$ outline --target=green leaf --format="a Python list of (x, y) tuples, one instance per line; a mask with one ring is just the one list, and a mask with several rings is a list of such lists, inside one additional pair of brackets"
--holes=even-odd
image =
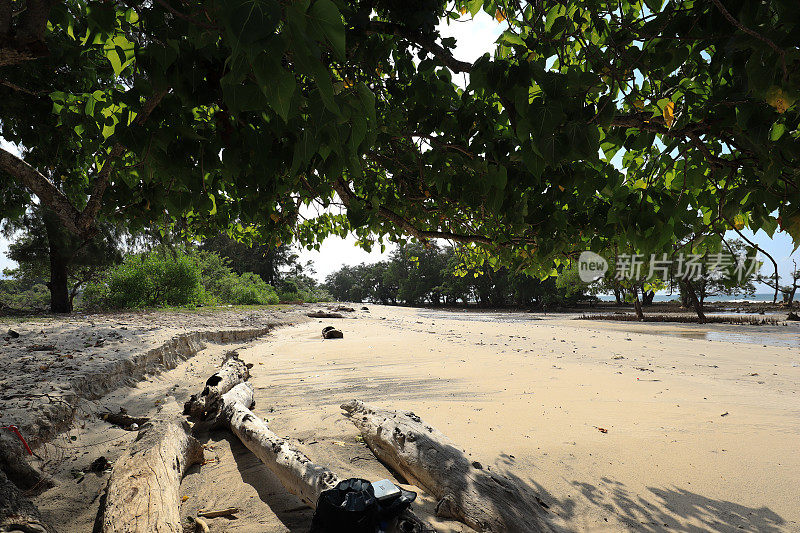
[(260, 54), (253, 64), (254, 74), (271, 108), (286, 122), (288, 118), (291, 103), (296, 87), (296, 81), (294, 75), (284, 68), (276, 57), (265, 52)]
[(474, 17), (482, 8), (484, 3), (483, 0), (470, 0), (467, 2), (467, 6), (472, 17)]
[(770, 140), (775, 141), (779, 140), (785, 131), (785, 125), (780, 123), (774, 123), (771, 128), (770, 133)]
[(226, 19), (226, 27), (230, 38), (238, 40), (242, 44), (250, 44), (273, 35), (280, 20), (281, 8), (275, 0), (233, 0), (225, 3), (225, 8), (222, 12)]
[(335, 4), (330, 0), (316, 0), (311, 7), (309, 11), (310, 18), (313, 26), (324, 35), (325, 39), (329, 42), (338, 58), (344, 61), (345, 57), (345, 29), (341, 14)]
[(661, 9), (663, 0), (645, 0), (645, 4), (652, 13), (658, 13)]

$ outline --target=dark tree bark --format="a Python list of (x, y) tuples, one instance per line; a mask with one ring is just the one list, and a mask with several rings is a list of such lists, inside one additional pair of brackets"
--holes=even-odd
[(683, 288), (688, 300), (688, 302), (694, 310), (700, 320), (705, 320), (705, 316), (703, 310), (703, 306), (699, 299), (695, 290), (690, 280), (681, 280), (680, 282)]
[(31, 501), (24, 497), (20, 489), (7, 478), (4, 472), (0, 469), (0, 531), (27, 533), (50, 533), (54, 531), (43, 521), (37, 508)]
[(642, 320), (644, 319), (644, 315), (638, 293), (637, 287), (632, 287), (632, 293), (634, 297), (634, 307), (636, 315), (638, 319)]
[(622, 294), (619, 288), (614, 288), (613, 290), (616, 302), (617, 305), (621, 305), (623, 302), (622, 298)]
[(11, 26), (12, 14), (12, 9), (11, 0), (0, 0), (0, 42), (8, 41)]
[(63, 247), (63, 238), (56, 217), (49, 213), (45, 213), (44, 220), (49, 245), (50, 279), (48, 286), (51, 296), (51, 311), (55, 313), (70, 313), (73, 309), (70, 295), (68, 275), (69, 257)]
[(643, 305), (647, 306), (648, 305), (652, 305), (655, 295), (655, 291), (650, 290), (652, 291), (643, 291), (642, 296), (642, 301)]

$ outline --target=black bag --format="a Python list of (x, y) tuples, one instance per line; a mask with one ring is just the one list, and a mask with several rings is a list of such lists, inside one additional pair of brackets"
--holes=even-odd
[(365, 479), (352, 478), (340, 482), (335, 488), (321, 492), (310, 530), (311, 533), (374, 533), (384, 528), (385, 524), (404, 511), (416, 497), (416, 493), (402, 489), (399, 496), (383, 502), (377, 500), (371, 483)]
[(335, 488), (321, 492), (310, 531), (314, 533), (374, 533), (377, 529), (379, 517), (379, 506), (371, 483), (364, 479), (352, 478), (341, 482)]

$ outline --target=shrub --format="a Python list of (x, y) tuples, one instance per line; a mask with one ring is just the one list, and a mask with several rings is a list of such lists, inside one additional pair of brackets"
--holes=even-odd
[(172, 253), (162, 250), (142, 254), (130, 255), (120, 264), (109, 269), (97, 280), (89, 284), (84, 292), (83, 301), (85, 306), (97, 308), (131, 308), (196, 305), (201, 302), (203, 293), (200, 266), (196, 259), (181, 251)]
[(100, 309), (206, 305), (232, 304), (237, 305), (267, 305), (280, 303), (275, 289), (254, 273), (235, 274), (229, 266), (227, 260), (212, 252), (201, 252), (190, 250), (174, 252), (162, 250), (128, 256), (122, 263), (106, 271), (97, 281), (90, 283), (84, 291), (83, 306)]
[(231, 272), (230, 274), (220, 279), (217, 285), (217, 291), (216, 295), (221, 303), (240, 305), (266, 305), (279, 303), (279, 298), (273, 287), (269, 285), (259, 276), (251, 272), (245, 272), (241, 276)]
[(30, 310), (45, 309), (49, 308), (50, 300), (50, 292), (46, 285), (39, 283), (27, 284), (21, 281), (13, 279), (0, 279), (0, 308), (6, 306), (15, 309)]

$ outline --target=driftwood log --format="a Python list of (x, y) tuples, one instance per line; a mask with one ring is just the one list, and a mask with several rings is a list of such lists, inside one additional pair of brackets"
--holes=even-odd
[(258, 457), (278, 478), (287, 490), (298, 497), (308, 506), (314, 508), (321, 492), (334, 487), (340, 480), (338, 476), (325, 467), (314, 463), (303, 453), (293, 448), (289, 442), (273, 433), (267, 426), (265, 422), (254, 414), (249, 409), (253, 402), (253, 389), (249, 383), (240, 383), (222, 396), (218, 421), (227, 425), (246, 447)]
[[(253, 403), (253, 389), (249, 383), (241, 383), (222, 396), (216, 424), (228, 426), (245, 446), (252, 452), (272, 471), (287, 490), (298, 497), (307, 506), (315, 508), (320, 495), (324, 491), (336, 486), (342, 479), (324, 466), (313, 463), (306, 455), (292, 447), (291, 443), (273, 433), (262, 419), (258, 418), (249, 408)], [(414, 514), (411, 510), (407, 508), (390, 527), (389, 532), (414, 533), (434, 532), (434, 530)]]
[(39, 512), (35, 505), (23, 496), (19, 488), (13, 483), (9, 479), (1, 469), (0, 472), (0, 532), (36, 533), (51, 533), (55, 531), (43, 521)]
[(439, 500), (436, 509), (437, 516), (459, 520), (479, 531), (503, 532), (520, 531), (531, 532), (552, 531), (544, 515), (544, 510), (535, 502), (535, 495), (527, 495), (506, 478), (484, 469), (480, 463), (470, 461), (456, 445), (440, 432), (422, 422), (414, 413), (377, 409), (355, 400), (340, 406), (360, 431), (363, 438), (377, 458), (418, 486), (422, 487)]
[(217, 403), (223, 395), (239, 383), (243, 383), (249, 379), (249, 367), (241, 360), (236, 352), (229, 352), (226, 357), (219, 371), (208, 378), (202, 391), (198, 394), (192, 395), (184, 406), (184, 414), (200, 419), (205, 419), (210, 415), (215, 415), (219, 410)]
[(40, 493), (54, 485), (53, 481), (36, 468), (28, 463), (27, 458), (30, 457), (24, 450), (23, 446), (16, 436), (9, 432), (9, 434), (0, 434), (0, 468), (6, 475), (9, 480), (28, 495)]
[(99, 530), (106, 533), (141, 531), (156, 532), (182, 532), (179, 489), (181, 478), (189, 466), (203, 461), (203, 449), (199, 442), (188, 434), (188, 424), (180, 418), (179, 407), (174, 401), (161, 410), (157, 416), (142, 426), (128, 453), (115, 463), (106, 489), (105, 500), (98, 516)]
[(126, 410), (121, 407), (118, 413), (108, 412), (109, 411), (97, 413), (98, 418), (123, 429), (130, 430), (136, 429), (149, 421), (149, 417), (135, 417), (128, 415)]
[(339, 313), (327, 312), (325, 311), (320, 310), (312, 312), (306, 313), (306, 316), (313, 318), (345, 318)]

